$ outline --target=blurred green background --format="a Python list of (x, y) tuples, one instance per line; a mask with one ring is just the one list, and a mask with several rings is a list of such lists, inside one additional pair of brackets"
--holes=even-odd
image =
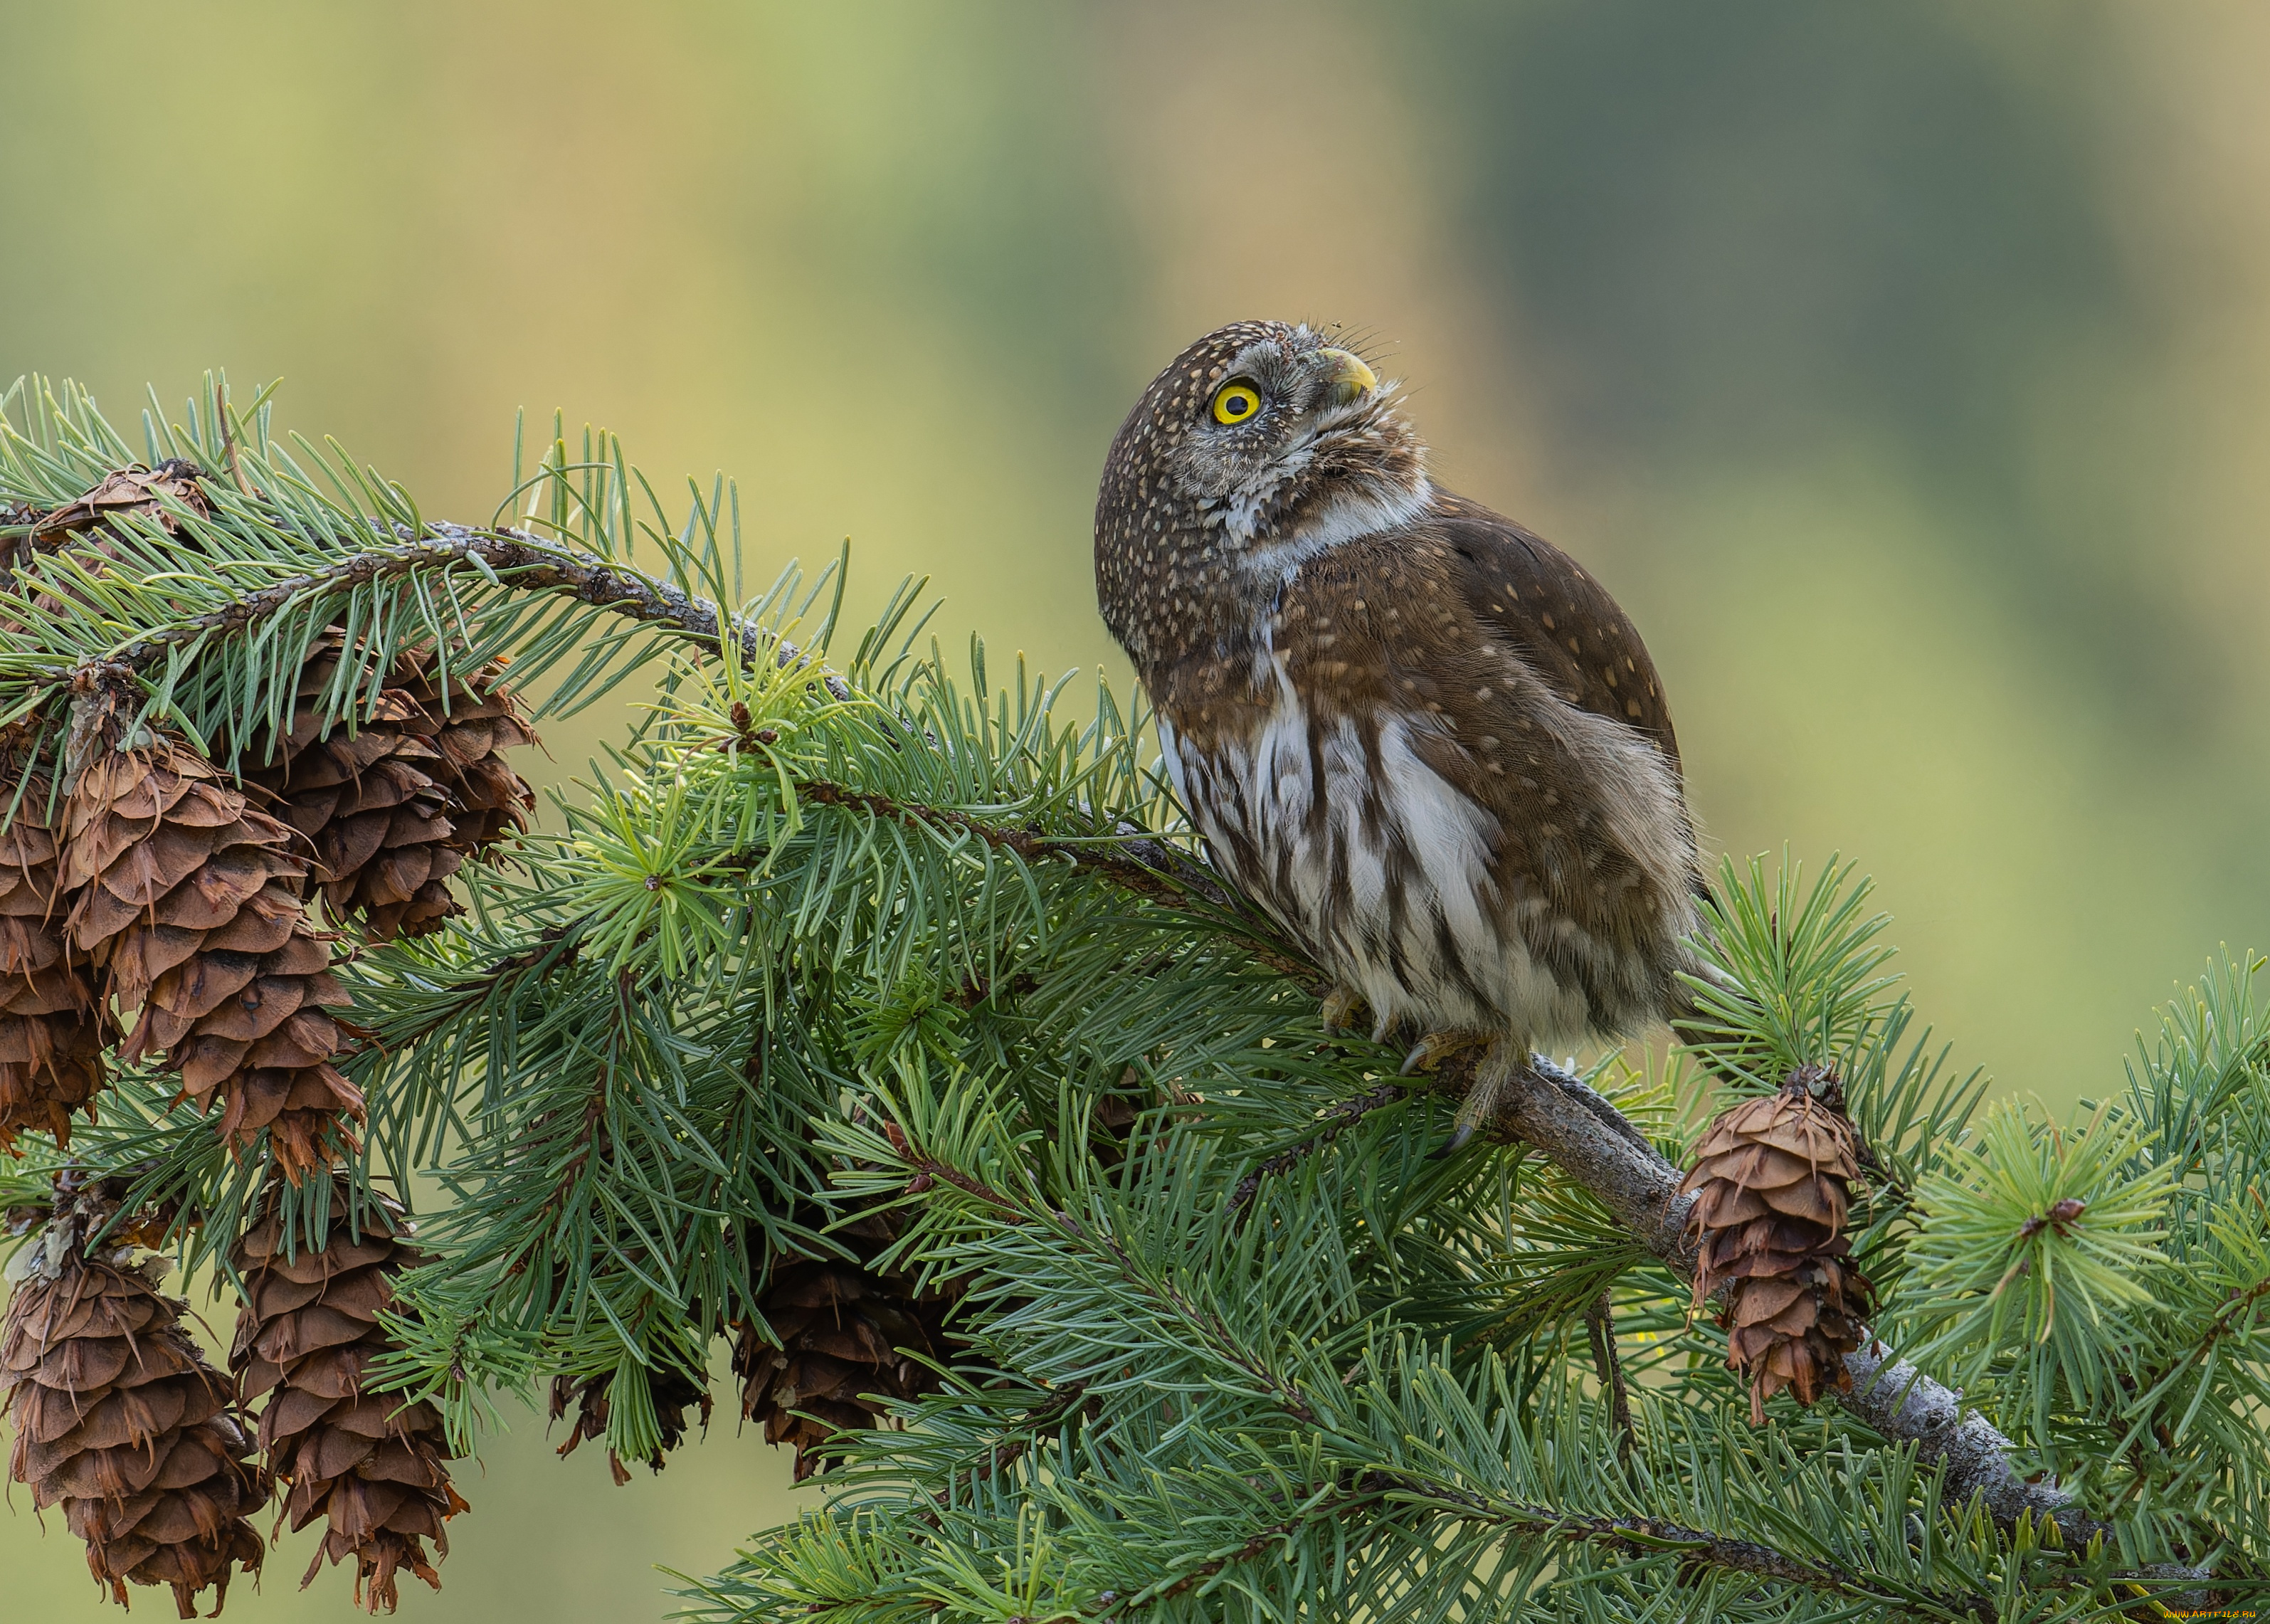
[[(1260, 314), (1351, 324), (1386, 352), (1448, 484), (1524, 518), (1576, 551), (1632, 610), (1667, 673), (1697, 807), (1717, 851), (1845, 852), (1878, 878), (1918, 1002), (1964, 1057), (2060, 1107), (2112, 1083), (2136, 1027), (2218, 944), (2267, 944), (2270, 484), (2270, 11), (2242, 4), (39, 4), (7, 0), (0, 21), (11, 93), (0, 130), (0, 371), (74, 374), (130, 419), (146, 380), (176, 401), (213, 365), (247, 387), (282, 374), (281, 419), (340, 437), (441, 515), (485, 519), (507, 487), (515, 407), (607, 424), (656, 476), (725, 470), (741, 480), (753, 580), (852, 538), (864, 599), (909, 570), (934, 575), (949, 645), (971, 628), (1047, 667), (1120, 664), (1091, 607), (1088, 519), (1102, 450), (1136, 392), (1180, 345), (1222, 321)], [(589, 1451), (559, 1465), (530, 1418), (470, 1472), (445, 1592), (404, 1602), (426, 1620), (654, 1618), (666, 1607), (653, 1561), (705, 1572), (790, 1503), (784, 1463), (731, 1427), (621, 1491)], [(101, 1617), (59, 1517), (42, 1539), (21, 1491), (0, 1530), (0, 1616)], [(230, 1615), (276, 1623), (346, 1613), (345, 1574), (295, 1595), (303, 1537)], [(579, 765), (611, 716), (553, 728), (554, 776)]]

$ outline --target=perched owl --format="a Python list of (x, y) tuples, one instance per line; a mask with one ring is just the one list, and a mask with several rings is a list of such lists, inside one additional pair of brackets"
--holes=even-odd
[(1219, 868), (1310, 949), (1339, 984), (1325, 1005), (1328, 1023), (1368, 1005), (1377, 1040), (1402, 1029), (1419, 1038), (1405, 1069), (1468, 1042), (1487, 1043), (1453, 1146), (1487, 1118), (1535, 1046), (1631, 1034), (1684, 1011), (1701, 877), (1670, 717), (1656, 671), (1634, 627), (1606, 590), (1569, 557), (1522, 526), (1429, 483), (1423, 444), (1366, 362), (1306, 326), (1254, 321), (1224, 327), (1191, 345), (1153, 382), (1120, 428), (1103, 470), (1094, 528), (1101, 610), (1155, 704), (1166, 766)]

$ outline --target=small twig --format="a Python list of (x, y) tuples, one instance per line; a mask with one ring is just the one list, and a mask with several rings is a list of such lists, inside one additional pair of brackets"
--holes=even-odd
[[(389, 1055), (411, 1048), (488, 998), (510, 982), (532, 972), (563, 968), (575, 962), (582, 945), (576, 938), (590, 922), (586, 917), (544, 927), (529, 938), (529, 945), (448, 984), (451, 997), (431, 1010), (416, 1025), (393, 1034), (391, 1042), (375, 1042), (375, 1051)], [(358, 948), (341, 962), (360, 959), (367, 949)]]
[[(628, 969), (618, 972), (614, 979), (612, 1016), (605, 1036), (605, 1050), (597, 1069), (593, 1086), (588, 1090), (572, 1139), (572, 1146), (551, 1189), (537, 1210), (533, 1228), (545, 1241), (550, 1242), (557, 1218), (567, 1212), (575, 1190), (594, 1163), (611, 1160), (612, 1147), (607, 1118), (626, 1032), (631, 1022), (632, 975)], [(536, 1248), (530, 1248), (512, 1264), (510, 1272), (523, 1272)], [(538, 1120), (539, 1131), (557, 1120), (555, 1116)]]
[(2231, 1333), (2234, 1329), (2251, 1310), (2254, 1304), (2270, 1292), (2270, 1278), (2266, 1278), (2242, 1293), (2234, 1287), (2223, 1304), (2217, 1309), (2214, 1320), (2203, 1339), (2186, 1359), (2186, 1363), (2202, 1361), (2221, 1339)]
[[(749, 660), (760, 659), (768, 651), (784, 667), (805, 664), (808, 657), (796, 644), (758, 624), (723, 614), (715, 604), (634, 570), (607, 565), (513, 527), (481, 528), (441, 522), (428, 524), (421, 535), (394, 525), (390, 543), (354, 552), (315, 569), (281, 580), (203, 614), (191, 616), (111, 652), (104, 661), (140, 669), (162, 660), (172, 649), (212, 635), (241, 629), (291, 607), (308, 596), (351, 590), (369, 582), (423, 569), (464, 567), (475, 561), (521, 588), (566, 591), (580, 600), (640, 621), (668, 626), (694, 640), (716, 648), (729, 634)], [(74, 503), (31, 519), (34, 541), (92, 526), (110, 511), (155, 508), (145, 489), (162, 481), (169, 493), (184, 486), (193, 495), (203, 471), (186, 463), (168, 463), (149, 474), (119, 474)], [(851, 691), (841, 675), (821, 671), (817, 677), (839, 702), (849, 701)], [(71, 668), (57, 666), (40, 674), (52, 680), (68, 679)]]
[(1316, 1413), (1297, 1383), (1280, 1376), (1239, 1346), (1219, 1315), (1199, 1306), (1173, 1283), (1142, 1267), (1109, 1229), (1093, 1229), (1068, 1212), (1039, 1201), (1024, 1202), (915, 1146), (898, 1123), (887, 1122), (883, 1129), (894, 1153), (916, 1176), (908, 1186), (910, 1192), (947, 1184), (991, 1210), (1005, 1223), (1015, 1225), (1038, 1220), (1074, 1243), (1109, 1259), (1126, 1281), (1167, 1304), (1192, 1330), (1211, 1341), (1217, 1353), (1269, 1390), (1280, 1406), (1305, 1425), (1316, 1424)]
[[(827, 780), (805, 780), (796, 786), (799, 798), (812, 805), (857, 809), (880, 819), (972, 835), (990, 847), (1011, 851), (1030, 863), (1061, 858), (1133, 894), (1161, 904), (1186, 907), (1194, 901), (1213, 907), (1237, 908), (1234, 899), (1193, 864), (1168, 856), (1170, 849), (1156, 841), (1110, 838), (1117, 843), (1112, 849), (1049, 835), (1036, 829), (1003, 827), (960, 812), (900, 801)], [(1256, 964), (1306, 984), (1318, 978), (1315, 967), (1262, 941), (1248, 939), (1249, 954)]]
[[(1023, 1205), (1008, 1194), (986, 1184), (983, 1181), (913, 1146), (903, 1129), (895, 1121), (883, 1123), (884, 1133), (902, 1162), (914, 1171), (915, 1177), (908, 1185), (909, 1193), (921, 1193), (943, 1182), (992, 1210), (1004, 1224), (1022, 1225), (1029, 1218)], [(1067, 1215), (1051, 1212), (1060, 1227), (1070, 1222)]]
[(1585, 1315), (1602, 1390), (1609, 1398), (1612, 1420), (1618, 1433), (1618, 1458), (1628, 1463), (1635, 1446), (1636, 1435), (1626, 1383), (1614, 1341), (1611, 1289), (1604, 1287)]
[(1062, 856), (1129, 891), (1152, 901), (1183, 901), (1185, 892), (1173, 880), (1141, 864), (1052, 838), (1035, 829), (1003, 827), (960, 812), (899, 801), (828, 780), (801, 781), (796, 787), (798, 798), (812, 805), (858, 809), (881, 819), (972, 834), (987, 845), (1013, 852), (1030, 862)]
[(1321, 1113), (1322, 1126), (1315, 1135), (1258, 1162), (1242, 1177), (1228, 1200), (1231, 1211), (1239, 1212), (1255, 1197), (1264, 1178), (1287, 1172), (1308, 1156), (1334, 1142), (1339, 1135), (1372, 1112), (1411, 1097), (1414, 1090), (1398, 1082), (1387, 1082), (1362, 1094), (1334, 1102)]
[(1181, 1595), (1233, 1566), (1258, 1560), (1303, 1528), (1366, 1506), (1406, 1505), (1458, 1522), (1504, 1530), (1509, 1533), (1599, 1546), (1643, 1560), (1675, 1551), (1686, 1567), (1714, 1568), (1821, 1592), (1873, 1601), (1886, 1615), (1944, 1616), (1946, 1611), (1962, 1611), (1989, 1623), (1998, 1615), (1990, 1597), (1962, 1591), (1939, 1593), (1925, 1602), (1872, 1586), (1866, 1577), (1837, 1564), (1804, 1560), (1769, 1546), (1656, 1518), (1569, 1516), (1543, 1506), (1506, 1502), (1394, 1472), (1373, 1472), (1340, 1488), (1317, 1494), (1294, 1515), (1257, 1529), (1236, 1547), (1181, 1571), (1172, 1579), (1124, 1599), (1107, 1595), (1096, 1613), (1113, 1620)]
[[(768, 650), (783, 667), (802, 664), (808, 656), (792, 642), (753, 622), (723, 615), (716, 605), (638, 572), (598, 563), (523, 531), (434, 523), (423, 536), (397, 535), (394, 544), (356, 552), (316, 569), (285, 579), (203, 614), (192, 616), (114, 651), (107, 660), (138, 669), (158, 662), (173, 648), (251, 626), (313, 595), (346, 591), (368, 582), (423, 569), (462, 567), (475, 560), (518, 588), (565, 591), (582, 601), (642, 622), (666, 625), (695, 641), (719, 647), (724, 627), (746, 658), (760, 659)], [(839, 702), (852, 697), (848, 683), (833, 672), (820, 672), (818, 677)], [(70, 668), (62, 666), (42, 674), (59, 680), (69, 677)]]
[(1006, 1471), (1026, 1454), (1033, 1437), (1058, 1429), (1087, 1400), (1088, 1383), (1076, 1380), (1054, 1391), (1048, 1402), (1027, 1413), (1017, 1424), (1027, 1434), (1005, 1445), (996, 1444), (989, 1448), (985, 1465), (973, 1468), (973, 1477), (978, 1480), (990, 1479)]
[(249, 499), (258, 501), (261, 494), (243, 471), (239, 443), (234, 434), (235, 417), (229, 404), (225, 383), (221, 389), (219, 404), (223, 452), (233, 481), (241, 493)]

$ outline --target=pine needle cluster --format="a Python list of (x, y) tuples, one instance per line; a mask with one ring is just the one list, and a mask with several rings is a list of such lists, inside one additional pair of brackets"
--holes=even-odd
[[(1728, 866), (1708, 922), (1702, 1026), (1688, 1049), (1536, 1075), (1632, 1172), (1612, 1186), (1517, 1116), (1440, 1161), (1462, 1079), (1397, 1076), (1399, 1052), (1321, 1026), (1313, 966), (1207, 870), (1153, 763), (1139, 709), (939, 647), (912, 582), (864, 630), (842, 626), (842, 567), (742, 590), (738, 493), (721, 481), (666, 501), (604, 433), (516, 448), (514, 481), (486, 525), (441, 523), (335, 446), (274, 434), (266, 395), (240, 411), (215, 379), (175, 422), (154, 401), (131, 445), (77, 390), (27, 380), (7, 395), (0, 439), (0, 714), (13, 863), (34, 888), (78, 785), (126, 753), (176, 753), (256, 801), (312, 739), (402, 736), (388, 698), (405, 665), (538, 724), (618, 692), (639, 697), (638, 723), (522, 830), (493, 825), (494, 857), (439, 866), (415, 933), (293, 880), (343, 993), (334, 1065), (361, 1115), (319, 1140), (205, 1116), (156, 1051), (87, 1057), (133, 1011), (85, 999), (10, 1019), (58, 1020), (56, 1084), (19, 1116), (0, 1196), (48, 1271), (156, 1246), (246, 1292), (249, 1233), (266, 1271), (417, 1235), (382, 1271), (359, 1263), (351, 1326), (372, 1423), (434, 1472), (544, 1395), (627, 1477), (691, 1442), (721, 1345), (753, 1383), (742, 1402), (825, 1495), (679, 1594), (696, 1624), (1071, 1624), (1071, 1620), (2081, 1619), (2244, 1604), (2270, 1586), (2270, 1024), (2251, 956), (2219, 960), (2080, 1123), (1985, 1097), (1900, 995), (1866, 886), (1851, 867)], [(1708, 1121), (1804, 1071), (1836, 1078), (1858, 1178), (1836, 1183), (1836, 1233), (1875, 1295), (1849, 1394), (1753, 1393), (1697, 1293), (1678, 1183)], [(100, 1235), (54, 1194), (100, 1177), (122, 1192)]]

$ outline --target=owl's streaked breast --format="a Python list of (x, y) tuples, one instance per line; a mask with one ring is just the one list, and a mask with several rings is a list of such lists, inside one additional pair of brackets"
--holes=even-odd
[(1274, 694), (1198, 737), (1178, 735), (1162, 712), (1159, 726), (1167, 770), (1219, 864), (1370, 1006), (1379, 1037), (1408, 1020), (1427, 1030), (1519, 1030), (1539, 1042), (1580, 1038), (1590, 1023), (1584, 990), (1561, 982), (1524, 947), (1513, 899), (1502, 894), (1494, 871), (1501, 830), (1495, 817), (1427, 764), (1413, 744), (1437, 722), (1424, 713), (1320, 713), (1308, 704), (1266, 641)]

